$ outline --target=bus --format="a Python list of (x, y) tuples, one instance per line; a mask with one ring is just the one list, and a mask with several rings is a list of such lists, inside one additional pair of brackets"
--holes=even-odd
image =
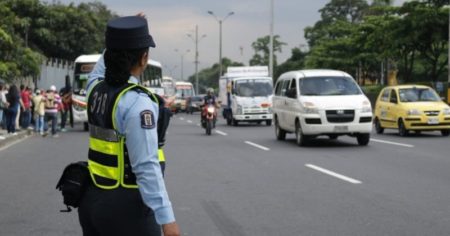
[(172, 106), (172, 111), (178, 112), (179, 111), (186, 111), (186, 99), (191, 98), (189, 97), (195, 96), (195, 92), (192, 83), (188, 82), (178, 81), (175, 84), (176, 92), (175, 96), (175, 100)]
[[(93, 54), (89, 55), (82, 55), (77, 58), (74, 63), (74, 69), (72, 101), (72, 114), (74, 122), (83, 123), (83, 127), (85, 131), (88, 131), (87, 107), (86, 92), (86, 87), (89, 75), (92, 71), (96, 63), (100, 58), (102, 54)], [(164, 96), (164, 90), (161, 85), (162, 83), (162, 68), (161, 63), (153, 60), (148, 60), (148, 64), (145, 70), (139, 78), (140, 85), (141, 84), (152, 92), (162, 96)]]

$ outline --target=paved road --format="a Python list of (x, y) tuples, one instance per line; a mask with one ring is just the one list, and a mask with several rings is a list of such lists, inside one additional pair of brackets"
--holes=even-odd
[[(166, 182), (183, 235), (227, 236), (280, 235), (450, 235), (450, 194), (449, 149), (450, 139), (442, 137), (437, 132), (403, 138), (390, 131), (383, 135), (373, 135), (371, 143), (366, 147), (357, 146), (355, 138), (341, 137), (336, 141), (319, 139), (308, 147), (296, 147), (293, 135), (288, 135), (286, 142), (276, 141), (272, 127), (253, 125), (230, 127), (220, 121), (214, 134), (209, 138), (198, 125), (199, 119), (197, 115), (176, 115), (169, 130), (166, 154), (168, 161)], [(0, 235), (81, 235), (76, 214), (65, 214), (57, 212), (62, 206), (59, 195), (54, 189), (62, 168), (69, 162), (84, 159), (87, 152), (87, 134), (79, 131), (62, 134), (59, 139), (33, 137), (0, 152), (0, 175), (2, 186), (0, 194)]]

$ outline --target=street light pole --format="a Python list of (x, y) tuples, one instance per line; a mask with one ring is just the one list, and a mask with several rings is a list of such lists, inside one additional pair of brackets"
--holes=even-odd
[(223, 69), (222, 64), (222, 24), (229, 16), (234, 15), (234, 12), (229, 12), (223, 19), (219, 19), (214, 13), (213, 11), (208, 11), (208, 14), (212, 15), (216, 20), (219, 24), (219, 77), (222, 76)]
[(196, 83), (195, 89), (196, 93), (199, 93), (198, 75), (199, 54), (198, 51), (198, 44), (200, 40), (206, 37), (206, 36), (204, 33), (199, 40), (198, 35), (198, 25), (196, 25), (195, 34), (195, 40), (190, 33), (186, 35), (193, 40), (195, 44), (195, 81), (195, 85)]
[(190, 52), (190, 50), (188, 49), (184, 52), (179, 51), (181, 50), (175, 49), (174, 51), (180, 54), (181, 58), (181, 63), (180, 61), (181, 69), (181, 81), (184, 81), (183, 69), (184, 65), (183, 66), (184, 62), (184, 55)]
[(269, 53), (269, 76), (272, 77), (273, 75), (273, 51), (274, 47), (273, 42), (274, 21), (274, 0), (271, 0), (270, 3), (270, 34)]

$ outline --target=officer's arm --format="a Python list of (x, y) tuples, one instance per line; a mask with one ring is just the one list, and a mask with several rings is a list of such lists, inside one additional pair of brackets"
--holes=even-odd
[(157, 153), (158, 149), (157, 128), (158, 107), (155, 103), (151, 102), (147, 95), (133, 92), (128, 92), (119, 103), (119, 108), (116, 114), (116, 121), (122, 121), (122, 127), (118, 127), (120, 131), (124, 133), (126, 137), (126, 143), (133, 172), (136, 176), (140, 192), (145, 204), (154, 210), (157, 224), (167, 224), (175, 221), (173, 210), (166, 190), (159, 163)]
[(96, 80), (100, 78), (104, 78), (105, 74), (105, 67), (103, 53), (95, 65), (92, 71), (89, 75), (89, 77), (86, 88), (86, 91), (89, 91)]

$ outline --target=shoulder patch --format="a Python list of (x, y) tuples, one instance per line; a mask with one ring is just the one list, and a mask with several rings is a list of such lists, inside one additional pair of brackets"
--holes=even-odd
[(141, 123), (141, 127), (145, 129), (151, 129), (155, 128), (155, 120), (153, 112), (149, 110), (145, 110), (140, 113)]

